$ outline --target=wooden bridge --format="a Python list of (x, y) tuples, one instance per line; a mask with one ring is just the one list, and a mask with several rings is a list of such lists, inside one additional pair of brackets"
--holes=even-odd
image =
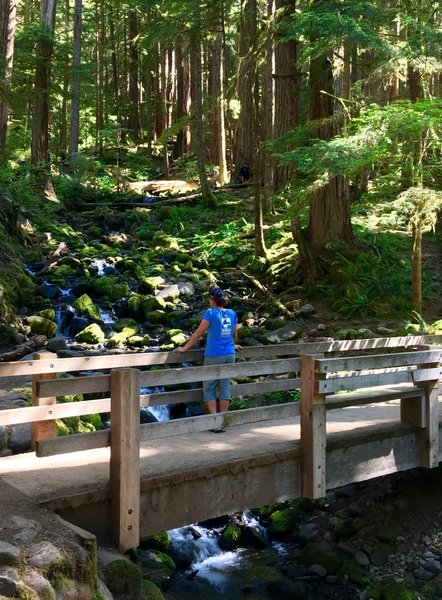
[[(31, 423), (34, 452), (0, 459), (0, 478), (76, 523), (98, 534), (112, 530), (117, 546), (123, 550), (138, 545), (139, 538), (178, 526), (253, 507), (302, 496), (318, 498), (334, 487), (416, 467), (437, 468), (442, 456), (442, 437), (439, 420), (439, 381), (441, 377), (442, 336), (417, 336), (242, 348), (235, 365), (175, 367), (184, 362), (199, 363), (202, 358), (202, 351), (108, 355), (62, 359), (45, 352), (34, 355), (34, 360), (0, 364), (0, 377), (33, 375), (33, 406), (0, 411), (0, 425)], [(301, 389), (300, 402), (139, 425), (139, 407), (202, 401), (202, 388), (186, 389), (187, 384), (228, 376), (235, 381), (232, 391), (235, 396)], [(63, 437), (55, 437), (55, 419), (95, 413), (110, 413), (112, 429)], [(57, 405), (57, 397), (80, 393), (92, 399)], [(162, 386), (166, 392), (139, 395), (142, 387), (155, 388)], [(224, 424), (228, 432), (218, 436), (209, 431)]]

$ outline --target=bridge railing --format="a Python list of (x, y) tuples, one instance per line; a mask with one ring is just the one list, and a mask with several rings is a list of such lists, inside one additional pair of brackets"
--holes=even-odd
[(326, 490), (326, 410), (348, 407), (397, 399), (401, 402), (401, 421), (412, 424), (418, 431), (418, 442), (421, 467), (433, 468), (439, 465), (439, 418), (438, 409), (439, 381), (442, 376), (441, 362), (442, 354), (441, 346), (430, 349), (390, 354), (367, 355), (348, 357), (324, 358), (311, 355), (301, 355), (301, 439), (302, 461), (302, 492), (304, 497), (315, 498), (324, 497)]
[[(330, 395), (330, 391), (314, 391), (313, 400), (308, 399), (309, 389), (299, 376), (300, 371), (310, 372), (311, 366), (306, 367), (306, 353), (331, 357), (344, 353), (356, 356), (362, 352), (405, 351), (433, 343), (442, 343), (442, 336), (403, 337), (360, 340), (286, 344), (244, 348), (240, 351), (235, 365), (180, 367), (173, 366), (185, 362), (198, 362), (202, 360), (202, 351), (195, 350), (184, 353), (164, 352), (61, 358), (46, 352), (36, 354), (34, 360), (0, 364), (0, 376), (32, 375), (33, 406), (0, 411), (0, 425), (32, 423), (32, 443), (40, 456), (111, 446), (110, 483), (116, 537), (119, 547), (124, 549), (137, 545), (139, 500), (139, 449), (141, 440), (206, 430), (225, 425), (231, 425), (268, 419), (294, 417), (300, 414), (300, 405), (296, 403), (180, 419), (139, 426), (139, 407), (202, 400), (202, 389), (173, 389), (162, 393), (140, 394), (141, 387), (179, 387), (213, 378), (254, 379), (245, 383), (234, 383), (232, 391), (234, 395), (301, 389), (303, 406), (312, 406), (313, 418), (305, 419), (311, 409), (303, 408), (301, 416), (305, 454), (311, 453), (311, 463), (305, 462), (304, 475), (322, 463), (325, 449), (325, 419), (319, 418), (320, 409), (316, 409), (317, 398)], [(94, 413), (111, 413), (111, 430), (56, 437), (55, 419), (87, 415)], [(58, 397), (77, 393), (107, 397), (62, 404), (55, 404)], [(305, 495), (316, 497), (325, 491), (325, 474), (316, 490), (314, 477), (305, 487)], [(317, 365), (321, 364), (317, 356), (309, 380), (315, 381)], [(69, 374), (59, 380), (56, 374)]]

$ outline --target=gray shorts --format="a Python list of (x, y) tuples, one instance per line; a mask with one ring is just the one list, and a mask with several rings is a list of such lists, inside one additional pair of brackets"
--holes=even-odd
[[(219, 399), (222, 400), (231, 400), (230, 379), (216, 379), (203, 382), (203, 393), (205, 402)], [(216, 356), (208, 356), (204, 357), (204, 365), (212, 365), (233, 364), (235, 361), (235, 354), (228, 354), (230, 355)]]

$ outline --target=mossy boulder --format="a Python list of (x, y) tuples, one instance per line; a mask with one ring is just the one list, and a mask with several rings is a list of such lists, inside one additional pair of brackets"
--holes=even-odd
[(141, 304), (142, 301), (144, 297), (142, 295), (135, 293), (134, 293), (129, 296), (128, 301), (128, 309), (129, 313), (135, 316), (137, 316), (142, 315)]
[(153, 244), (162, 248), (171, 249), (179, 249), (179, 245), (177, 239), (170, 236), (161, 231), (156, 231), (153, 237)]
[(150, 336), (146, 334), (146, 335), (142, 336), (138, 335), (132, 336), (131, 337), (127, 339), (127, 344), (131, 346), (139, 348), (148, 346), (150, 344), (151, 340)]
[(143, 286), (147, 293), (154, 294), (160, 286), (165, 285), (165, 279), (161, 276), (148, 276), (142, 278), (142, 282)]
[(114, 331), (119, 332), (128, 327), (136, 327), (138, 333), (138, 327), (135, 320), (134, 320), (130, 318), (121, 318), (123, 319), (119, 319), (113, 323), (112, 327)]
[(251, 335), (249, 334), (251, 333), (249, 328), (245, 326), (244, 326), (237, 328), (237, 333), (238, 341), (243, 340)]
[(57, 326), (54, 322), (50, 320), (40, 316), (35, 315), (33, 316), (29, 316), (26, 320), (31, 329), (31, 333), (35, 335), (43, 335), (49, 338), (53, 337), (57, 330)]
[(74, 305), (80, 314), (85, 316), (91, 320), (101, 322), (101, 316), (99, 311), (88, 294), (84, 294), (75, 300)]
[(170, 341), (174, 344), (179, 346), (183, 345), (187, 342), (188, 338), (188, 336), (182, 332), (171, 336)]
[(156, 311), (151, 311), (146, 314), (145, 317), (146, 321), (148, 324), (152, 324), (165, 323), (166, 319), (166, 312), (163, 310), (154, 310)]
[(159, 297), (151, 296), (147, 296), (142, 299), (141, 304), (141, 308), (145, 317), (149, 312), (157, 310), (164, 310), (166, 303), (164, 299)]
[(219, 543), (220, 547), (224, 550), (232, 550), (236, 548), (238, 544), (241, 537), (242, 531), (238, 525), (231, 523), (224, 530), (221, 535), (219, 539)]
[(308, 544), (303, 548), (299, 556), (301, 562), (308, 565), (319, 564), (324, 567), (329, 575), (334, 574), (338, 574), (343, 562), (342, 557), (337, 553), (336, 549), (325, 541), (319, 541)]
[(366, 573), (364, 570), (357, 562), (349, 560), (345, 560), (342, 564), (340, 570), (341, 574), (345, 576), (349, 580), (358, 585), (362, 585), (364, 582), (366, 577)]
[(42, 317), (51, 321), (54, 321), (55, 319), (55, 310), (51, 308), (48, 308), (37, 312), (37, 316), (38, 316)]
[[(15, 319), (16, 309), (27, 305), (34, 299), (35, 291), (35, 284), (27, 274), (20, 268), (14, 264), (13, 265), (7, 264), (2, 261), (1, 248), (0, 251), (0, 314), (8, 323), (12, 323)], [(0, 226), (0, 237), (3, 232)]]
[(108, 340), (106, 346), (109, 348), (115, 348), (126, 343), (128, 339), (138, 333), (138, 326), (133, 326), (131, 327), (125, 327), (121, 332), (117, 332), (113, 334)]
[(139, 566), (125, 559), (121, 559), (112, 562), (105, 566), (102, 572), (104, 581), (110, 592), (119, 600), (148, 600), (148, 596), (146, 591), (143, 586), (142, 572)]
[(166, 600), (161, 590), (154, 582), (144, 579), (142, 583), (144, 591), (148, 594), (147, 595), (148, 600)]
[(270, 515), (269, 522), (268, 533), (274, 537), (280, 537), (292, 533), (296, 525), (297, 520), (299, 516), (299, 511), (295, 508), (291, 507), (286, 509), (276, 511)]
[(351, 537), (355, 532), (355, 528), (352, 519), (343, 519), (334, 516), (330, 518), (329, 523), (329, 527), (338, 537), (347, 538)]
[(100, 296), (109, 296), (112, 288), (114, 284), (114, 279), (110, 277), (104, 276), (98, 276), (93, 279), (92, 286), (96, 294)]
[(149, 549), (152, 550), (159, 550), (165, 552), (168, 548), (170, 544), (170, 535), (167, 531), (155, 535), (151, 537), (141, 540), (140, 545), (143, 550)]
[(97, 323), (93, 323), (84, 329), (75, 336), (77, 341), (86, 343), (93, 344), (103, 343), (105, 339), (105, 335), (102, 329)]
[(70, 256), (66, 256), (58, 260), (57, 265), (57, 266), (61, 266), (66, 265), (70, 267), (75, 271), (77, 271), (81, 269), (82, 268), (82, 264), (80, 260), (74, 257)]
[(113, 301), (117, 301), (120, 300), (128, 295), (130, 290), (129, 285), (126, 283), (117, 283), (112, 286), (110, 292), (110, 297)]

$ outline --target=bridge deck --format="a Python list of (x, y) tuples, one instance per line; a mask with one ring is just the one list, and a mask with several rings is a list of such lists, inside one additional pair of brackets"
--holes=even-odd
[[(239, 425), (227, 429), (225, 433), (202, 432), (165, 438), (142, 442), (140, 451), (142, 480), (150, 480), (203, 468), (209, 468), (230, 463), (240, 459), (266, 456), (298, 447), (300, 433), (299, 416), (292, 418)], [(0, 459), (0, 478), (39, 502), (90, 492), (106, 486), (109, 478), (109, 447), (42, 458), (37, 458), (33, 452)], [(399, 400), (394, 402), (340, 409), (329, 412), (327, 418), (327, 433), (351, 431), (361, 428), (373, 427), (383, 423), (399, 423)], [(442, 402), (439, 406), (440, 422), (442, 419)]]

